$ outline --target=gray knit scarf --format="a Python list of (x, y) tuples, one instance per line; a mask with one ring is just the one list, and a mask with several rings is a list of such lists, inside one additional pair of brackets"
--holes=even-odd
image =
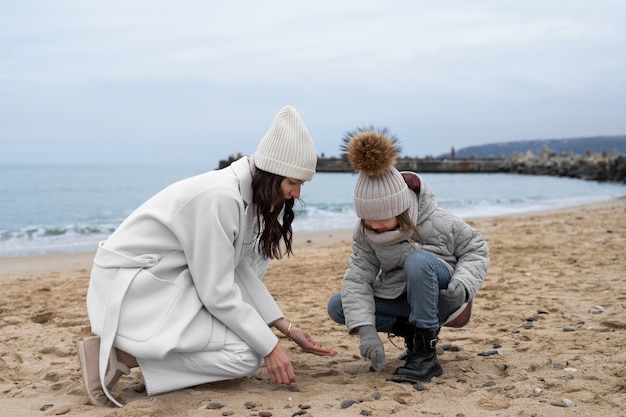
[[(407, 241), (418, 248), (418, 244), (412, 239), (410, 234), (408, 234), (404, 231), (398, 230), (392, 230), (381, 233), (376, 233), (375, 231), (365, 228), (365, 234), (367, 239), (374, 244), (385, 245), (392, 245), (403, 241)], [(418, 200), (417, 195), (412, 191), (409, 195), (409, 206), (408, 208), (410, 217), (415, 224), (417, 224), (418, 210)]]

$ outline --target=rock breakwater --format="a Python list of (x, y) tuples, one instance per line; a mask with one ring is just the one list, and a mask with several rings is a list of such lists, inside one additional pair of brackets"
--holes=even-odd
[[(558, 154), (546, 148), (538, 155), (534, 155), (531, 151), (524, 154), (516, 154), (511, 158), (417, 158), (406, 157), (398, 158), (395, 167), (401, 171), (410, 171), (428, 173), (513, 173), (529, 175), (544, 175), (576, 178), (593, 181), (626, 183), (626, 155), (620, 154), (600, 154), (588, 153), (584, 155), (572, 154)], [(338, 157), (318, 157), (317, 172), (353, 172), (352, 168), (348, 162)], [(240, 154), (225, 160), (221, 160), (218, 168), (226, 167), (241, 156)]]

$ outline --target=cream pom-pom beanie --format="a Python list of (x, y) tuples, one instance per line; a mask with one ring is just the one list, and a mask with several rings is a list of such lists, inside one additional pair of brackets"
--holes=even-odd
[(386, 129), (378, 130), (371, 128), (366, 129), (362, 128), (354, 132), (348, 132), (344, 138), (346, 157), (355, 170), (359, 173), (354, 192), (354, 202), (357, 215), (362, 220), (386, 220), (398, 216), (409, 208), (409, 189), (401, 174), (394, 166), (399, 149), (395, 138), (389, 135)]

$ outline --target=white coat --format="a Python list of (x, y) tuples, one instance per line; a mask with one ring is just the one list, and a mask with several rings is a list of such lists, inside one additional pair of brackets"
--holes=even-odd
[(284, 315), (262, 281), (268, 262), (256, 250), (255, 218), (252, 203), (252, 163), (248, 157), (244, 157), (223, 169), (209, 172), (177, 182), (158, 193), (134, 211), (105, 242), (101, 243), (95, 257), (87, 298), (88, 312), (93, 332), (101, 337), (101, 375), (111, 344), (139, 358), (159, 359), (171, 352), (194, 352), (219, 350), (224, 346), (225, 329), (229, 328), (263, 358), (271, 352), (279, 340), (268, 325)]

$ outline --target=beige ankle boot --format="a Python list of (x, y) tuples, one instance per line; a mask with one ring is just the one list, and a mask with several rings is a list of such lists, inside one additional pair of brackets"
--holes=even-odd
[[(99, 370), (99, 360), (100, 338), (97, 337), (82, 341), (77, 342), (77, 349), (82, 369), (83, 377), (87, 395), (91, 404), (100, 407), (116, 407), (116, 404), (111, 401), (105, 394), (100, 381)], [(105, 385), (111, 393), (122, 375), (128, 375), (131, 371), (126, 365), (117, 360), (116, 350), (114, 347), (109, 358), (109, 362), (105, 377)]]

